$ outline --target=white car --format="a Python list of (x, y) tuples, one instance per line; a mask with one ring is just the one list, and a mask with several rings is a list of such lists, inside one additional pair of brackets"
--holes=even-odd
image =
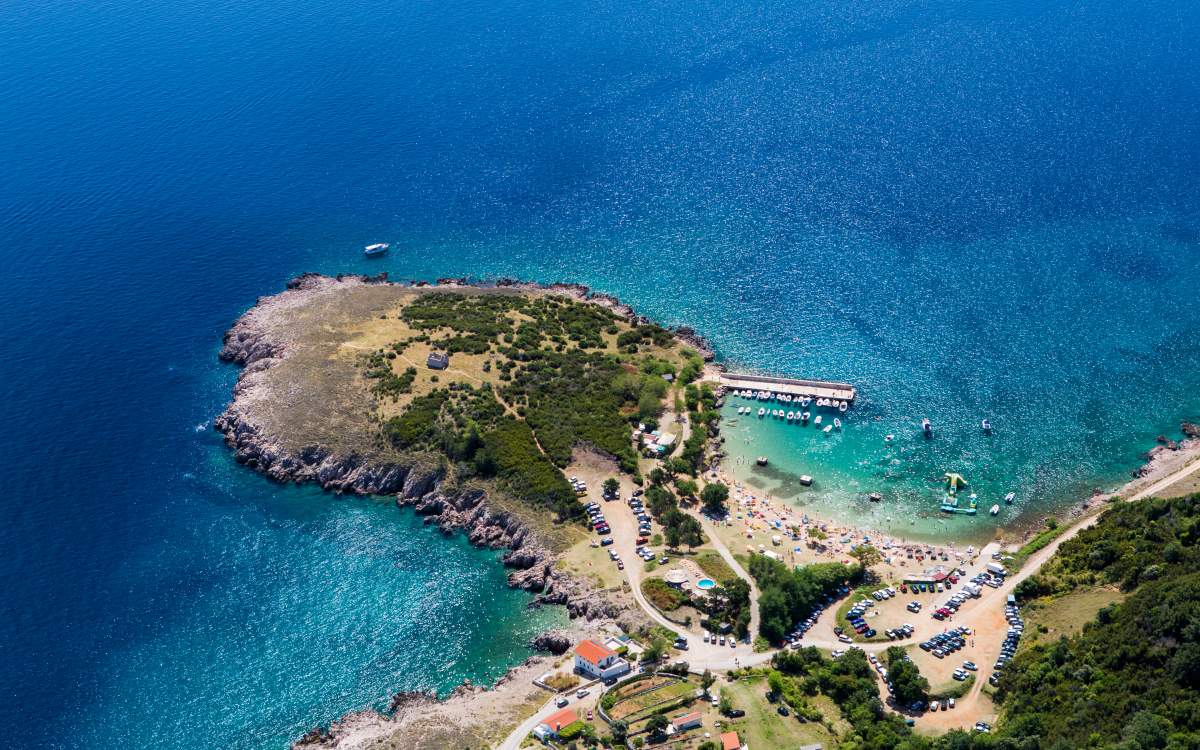
[(711, 704), (714, 708), (719, 706), (719, 700), (717, 695), (713, 694), (711, 697)]

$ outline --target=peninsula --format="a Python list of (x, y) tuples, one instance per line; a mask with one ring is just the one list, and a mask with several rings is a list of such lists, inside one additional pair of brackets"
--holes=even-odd
[[(1200, 738), (1193, 712), (1169, 708), (1194, 703), (1197, 636), (1185, 613), (1195, 606), (1196, 545), (1191, 530), (1200, 525), (1198, 440), (1163, 446), (1142, 476), (1115, 494), (1093, 497), (1070, 523), (1052, 521), (1023, 543), (965, 548), (883, 544), (852, 528), (835, 528), (749, 496), (723, 478), (718, 411), (724, 391), (707, 347), (690, 329), (667, 330), (614, 299), (577, 286), (500, 282), (486, 288), (448, 279), (435, 285), (390, 283), (385, 277), (304, 275), (255, 305), (228, 330), (220, 356), (243, 367), (232, 402), (215, 422), (240, 462), (278, 481), (314, 482), (334, 492), (390, 495), (448, 533), (464, 532), (473, 544), (502, 550), (510, 585), (535, 593), (537, 603), (565, 605), (575, 624), (536, 638), (537, 655), (489, 688), (464, 684), (449, 697), (398, 693), (385, 711), (357, 711), (297, 739), (296, 747), (331, 748), (602, 746), (706, 750), (747, 746), (762, 750), (816, 745), (829, 748), (1192, 747)], [(1153, 622), (1145, 613), (1161, 601), (1173, 615)], [(1120, 684), (1147, 685), (1146, 699), (1121, 692)], [(1135, 658), (1105, 658), (1132, 648)]]

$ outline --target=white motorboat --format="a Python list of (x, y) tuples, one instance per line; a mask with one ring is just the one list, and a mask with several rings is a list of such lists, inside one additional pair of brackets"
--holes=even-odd
[(792, 411), (788, 411), (785, 416), (786, 420), (789, 421), (793, 421), (795, 417), (795, 413)]
[(848, 403), (845, 401), (841, 401), (838, 405), (839, 412), (844, 413), (848, 410)]
[(822, 421), (822, 417), (821, 415), (817, 415), (814, 420), (814, 424), (816, 425), (820, 425)]
[(982, 419), (981, 425), (982, 431), (986, 434), (990, 434), (992, 430), (991, 422), (987, 419)]
[(933, 433), (931, 422), (927, 417), (922, 420), (922, 431), (926, 437), (932, 437)]
[(1012, 504), (1015, 498), (1015, 492), (1010, 492), (1005, 495), (1004, 500), (1006, 504)]
[(1000, 511), (1000, 507), (997, 503), (990, 507), (989, 513), (993, 516), (997, 516)]
[(765, 408), (760, 407), (757, 413), (758, 417), (762, 418), (763, 417), (765, 416), (766, 412)]
[(386, 254), (390, 246), (388, 243), (377, 243), (365, 246), (363, 252), (366, 257), (378, 257)]
[(842, 427), (842, 423), (840, 419), (838, 418), (834, 418), (833, 424), (834, 428), (838, 429), (839, 431)]
[(833, 430), (833, 426), (831, 425), (827, 425), (823, 430), (824, 434), (829, 435)]
[(801, 414), (801, 419), (802, 423), (807, 424), (810, 418), (810, 412), (806, 411)]

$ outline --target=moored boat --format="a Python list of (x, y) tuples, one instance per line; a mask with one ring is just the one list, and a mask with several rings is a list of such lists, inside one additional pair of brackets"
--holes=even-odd
[(833, 430), (833, 426), (832, 425), (828, 425), (824, 427), (823, 431), (825, 435), (827, 435), (831, 434)]
[(814, 420), (814, 424), (819, 426), (822, 422), (822, 417), (821, 415), (817, 415)]
[(838, 418), (834, 418), (833, 424), (834, 428), (838, 429), (839, 431), (842, 427), (842, 423), (840, 419)]
[(1011, 505), (1015, 498), (1015, 492), (1008, 492), (1004, 497), (1004, 503)]
[(761, 418), (765, 416), (766, 412), (765, 408), (760, 407), (757, 413), (757, 416)]
[(990, 515), (995, 516), (1000, 512), (1000, 507), (998, 504), (994, 504), (989, 511)]
[(922, 423), (922, 428), (923, 434), (927, 437), (932, 437), (933, 433), (931, 422), (928, 418), (923, 418)]
[(377, 257), (386, 254), (390, 247), (389, 243), (376, 243), (365, 246), (363, 252), (366, 257)]
[(981, 425), (982, 431), (986, 434), (990, 434), (992, 430), (991, 422), (987, 419), (982, 419)]

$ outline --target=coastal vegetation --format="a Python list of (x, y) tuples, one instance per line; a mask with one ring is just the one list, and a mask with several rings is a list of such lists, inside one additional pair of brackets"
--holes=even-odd
[[(554, 294), (510, 294), (439, 291), (417, 294), (385, 321), (396, 326), (396, 337), (362, 356), (362, 375), (373, 383), (372, 392), (395, 403), (382, 420), (382, 433), (390, 445), (403, 452), (431, 451), (449, 457), (461, 478), (495, 479), (510, 493), (533, 506), (553, 509), (560, 519), (580, 518), (583, 510), (561, 470), (570, 463), (575, 447), (588, 446), (615, 459), (621, 471), (637, 476), (638, 462), (631, 431), (636, 424), (654, 425), (663, 412), (671, 378), (682, 371), (694, 378), (698, 355), (677, 345), (669, 331), (651, 323), (632, 325), (605, 307)], [(695, 521), (673, 509), (678, 503), (668, 489), (660, 486), (655, 496), (668, 544), (698, 546), (704, 540)], [(459, 370), (454, 359), (444, 371), (424, 376), (407, 362), (426, 352), (442, 352), (463, 360), (464, 370)], [(685, 443), (683, 460), (674, 469), (694, 472), (702, 459), (704, 441), (700, 439), (697, 458)], [(710, 389), (697, 389), (697, 408), (714, 403)]]
[(884, 652), (884, 661), (887, 665), (888, 671), (888, 679), (892, 682), (894, 699), (901, 705), (910, 705), (916, 702), (923, 702), (927, 700), (930, 690), (928, 680), (922, 676), (917, 666), (909, 657), (902, 647), (891, 646)]
[(842, 587), (856, 585), (863, 577), (863, 570), (859, 565), (849, 566), (838, 563), (820, 563), (791, 569), (782, 562), (763, 555), (755, 555), (749, 559), (749, 572), (759, 587), (760, 635), (772, 644), (779, 644), (796, 623), (801, 622)]
[(661, 578), (649, 577), (641, 581), (641, 589), (646, 598), (653, 606), (662, 611), (667, 612), (674, 610), (687, 603), (688, 597), (683, 591), (668, 584)]

